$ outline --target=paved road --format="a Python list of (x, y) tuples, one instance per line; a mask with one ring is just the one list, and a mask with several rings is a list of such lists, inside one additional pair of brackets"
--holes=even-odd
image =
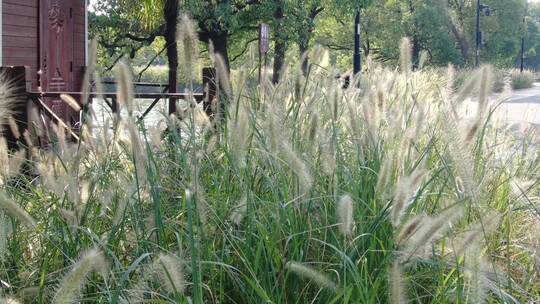
[(500, 105), (498, 110), (498, 114), (501, 115), (504, 120), (511, 124), (534, 124), (540, 126), (540, 83), (536, 83), (534, 87), (529, 89), (519, 90), (514, 91), (509, 100)]

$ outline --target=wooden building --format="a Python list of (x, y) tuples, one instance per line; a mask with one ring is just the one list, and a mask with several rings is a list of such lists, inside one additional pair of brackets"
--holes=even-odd
[[(0, 66), (4, 67), (19, 66), (26, 66), (26, 78), (28, 91), (41, 92), (71, 92), (80, 90), (87, 54), (87, 14), (88, 0), (0, 0)], [(45, 101), (55, 113), (67, 122), (76, 119), (67, 107), (57, 98), (49, 98)]]

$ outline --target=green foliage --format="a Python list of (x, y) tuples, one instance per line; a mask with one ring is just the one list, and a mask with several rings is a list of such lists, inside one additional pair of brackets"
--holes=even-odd
[[(522, 20), (525, 14), (525, 1), (521, 0), (491, 0), (484, 2), (490, 6), (493, 12), (492, 16), (482, 18), (482, 24), (486, 39), (486, 46), (482, 54), (487, 62), (491, 62), (497, 66), (506, 67), (511, 67), (514, 63), (519, 54), (520, 48), (520, 39), (524, 30)], [(538, 43), (536, 40), (532, 43)]]
[[(214, 5), (206, 5), (204, 1), (191, 0), (180, 2), (181, 10), (195, 19), (200, 31), (202, 41), (206, 43), (211, 35), (221, 35), (220, 42), (226, 35), (226, 59), (245, 60), (249, 55), (250, 43), (254, 46), (257, 38), (257, 27), (261, 22), (270, 23), (274, 47), (284, 47), (285, 51), (298, 48), (302, 51), (318, 43), (332, 50), (330, 59), (342, 69), (349, 69), (352, 60), (353, 36), (353, 22), (356, 11), (360, 8), (362, 19), (362, 48), (364, 57), (370, 56), (379, 61), (392, 65), (397, 62), (399, 41), (403, 37), (410, 37), (413, 44), (413, 58), (416, 65), (422, 52), (426, 54), (426, 64), (432, 66), (445, 66), (450, 63), (460, 67), (474, 65), (476, 2), (468, 0), (394, 0), (372, 1), (287, 0), (273, 1), (268, 0), (250, 1), (243, 0), (219, 2)], [(481, 29), (484, 34), (485, 42), (481, 49), (480, 59), (501, 68), (513, 67), (519, 57), (521, 36), (525, 37), (525, 61), (528, 68), (540, 66), (539, 16), (540, 12), (539, 4), (533, 3), (526, 9), (525, 0), (486, 0), (481, 3), (491, 6), (492, 16), (481, 16)], [(148, 44), (152, 40), (136, 41), (126, 38), (126, 34), (135, 34), (140, 38), (146, 38), (163, 23), (162, 12), (164, 0), (157, 1), (126, 1), (98, 0), (98, 13), (90, 16), (96, 26), (91, 28), (92, 35), (101, 34), (103, 43), (100, 58), (102, 65), (110, 65), (115, 58), (112, 54), (140, 55), (132, 51)], [(283, 54), (272, 49), (268, 57), (279, 60)], [(278, 13), (279, 9), (286, 13), (282, 16)], [(146, 55), (140, 60), (150, 60)], [(233, 62), (233, 67), (242, 65)], [(525, 23), (521, 22), (526, 15)]]

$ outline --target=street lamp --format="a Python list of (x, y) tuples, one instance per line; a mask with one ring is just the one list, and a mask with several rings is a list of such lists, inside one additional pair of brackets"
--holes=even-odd
[(477, 67), (479, 65), (480, 53), (480, 48), (483, 41), (483, 34), (480, 30), (480, 15), (482, 11), (486, 17), (491, 15), (491, 9), (489, 6), (481, 4), (479, 0), (477, 0), (476, 22), (476, 50), (475, 63)]
[(354, 58), (353, 75), (356, 76), (361, 70), (361, 60), (360, 45), (361, 31), (360, 14), (360, 10), (358, 10), (356, 15), (355, 22), (355, 37), (354, 54)]
[(525, 5), (525, 9), (522, 22), (523, 22), (523, 30), (521, 40), (521, 44), (520, 63), (520, 72), (523, 72), (524, 70), (524, 61), (525, 53), (524, 55), (525, 49), (525, 36), (527, 32), (527, 28), (526, 19), (528, 12), (528, 0)]

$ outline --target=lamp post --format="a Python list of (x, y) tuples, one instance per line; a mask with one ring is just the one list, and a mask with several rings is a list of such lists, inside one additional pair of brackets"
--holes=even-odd
[(489, 6), (481, 4), (480, 0), (477, 0), (476, 21), (476, 48), (475, 61), (475, 65), (478, 66), (479, 65), (480, 57), (480, 49), (483, 39), (483, 34), (480, 30), (480, 15), (482, 11), (486, 16), (490, 16), (491, 12), (491, 10)]
[(524, 70), (524, 58), (525, 44), (526, 24), (526, 17), (528, 10), (528, 0), (525, 5), (525, 11), (523, 17), (523, 30), (521, 40), (521, 44), (520, 63), (520, 72), (522, 73)]
[(355, 22), (355, 35), (354, 56), (354, 65), (353, 70), (355, 77), (361, 70), (361, 60), (360, 45), (361, 31), (360, 14), (360, 10), (358, 10), (356, 15)]

